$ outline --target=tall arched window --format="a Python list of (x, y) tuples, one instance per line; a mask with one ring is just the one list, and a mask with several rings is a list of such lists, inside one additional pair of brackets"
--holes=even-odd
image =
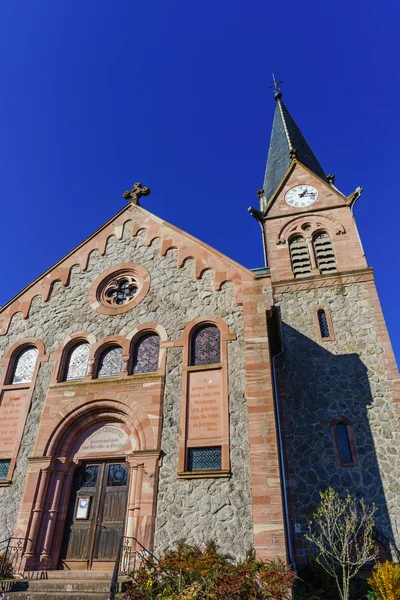
[(346, 423), (339, 422), (336, 426), (337, 433), (339, 449), (342, 463), (346, 464), (353, 463), (353, 461), (347, 429)]
[(292, 267), (293, 272), (295, 277), (303, 276), (311, 274), (311, 265), (309, 251), (307, 243), (304, 237), (300, 236), (296, 236), (291, 239), (289, 243), (289, 247)]
[(99, 361), (97, 376), (99, 378), (112, 377), (117, 376), (121, 373), (123, 365), (123, 352), (121, 346), (114, 346), (106, 349), (101, 355)]
[(90, 349), (90, 345), (85, 342), (76, 345), (70, 350), (67, 362), (65, 374), (65, 379), (66, 381), (82, 379), (86, 376), (88, 369), (88, 365)]
[(331, 425), (333, 431), (334, 441), (336, 447), (338, 462), (341, 467), (354, 467), (358, 466), (358, 462), (352, 425), (346, 417), (340, 417), (332, 420), (330, 425)]
[(134, 351), (132, 365), (132, 373), (135, 374), (156, 372), (158, 369), (158, 364), (160, 344), (160, 337), (156, 334), (148, 334), (139, 338), (135, 346)]
[(38, 355), (38, 349), (35, 347), (28, 347), (23, 350), (19, 355), (16, 360), (12, 378), (12, 384), (23, 383), (27, 383), (32, 381), (34, 371)]
[(322, 274), (333, 272), (337, 271), (334, 252), (332, 242), (329, 236), (326, 232), (320, 232), (315, 235), (313, 239), (313, 244), (317, 265), (320, 272)]
[(329, 328), (329, 326), (327, 317), (326, 313), (324, 309), (319, 309), (317, 312), (318, 321), (319, 325), (321, 338), (329, 338), (331, 335)]
[(221, 362), (220, 349), (220, 331), (216, 326), (208, 324), (197, 329), (192, 336), (191, 345), (191, 364), (192, 366), (213, 364)]

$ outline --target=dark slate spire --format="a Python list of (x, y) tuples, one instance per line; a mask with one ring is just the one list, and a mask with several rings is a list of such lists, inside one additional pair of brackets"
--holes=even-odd
[(282, 95), (280, 91), (275, 91), (276, 104), (269, 149), (264, 182), (264, 191), (267, 202), (276, 189), (290, 165), (294, 157), (321, 178), (328, 182), (327, 177), (322, 168), (295, 122), (281, 99)]

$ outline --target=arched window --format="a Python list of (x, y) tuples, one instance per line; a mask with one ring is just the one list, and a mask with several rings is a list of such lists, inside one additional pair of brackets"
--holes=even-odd
[(296, 236), (289, 241), (289, 246), (292, 268), (295, 277), (303, 276), (311, 274), (311, 265), (309, 251), (307, 243), (304, 237), (300, 236)]
[(319, 309), (317, 312), (318, 321), (319, 325), (321, 338), (327, 338), (331, 337), (331, 333), (330, 333), (328, 321), (326, 313), (324, 309)]
[(316, 234), (313, 239), (313, 244), (317, 265), (320, 272), (322, 274), (333, 272), (337, 271), (335, 257), (331, 240), (329, 236), (326, 232), (322, 232)]
[(338, 439), (338, 443), (341, 461), (344, 464), (353, 464), (353, 459), (351, 451), (349, 438), (346, 424), (340, 421), (336, 426), (337, 435)]
[(220, 349), (220, 331), (215, 325), (206, 325), (197, 329), (192, 336), (191, 345), (191, 364), (192, 366), (213, 364), (221, 362)]
[(113, 346), (106, 349), (101, 355), (99, 361), (97, 377), (99, 378), (112, 377), (117, 376), (121, 373), (123, 364), (123, 352), (121, 347), (117, 346)]
[(132, 373), (135, 374), (156, 372), (158, 369), (158, 364), (160, 344), (160, 337), (156, 334), (148, 334), (139, 338), (135, 346), (132, 364)]
[(85, 342), (76, 345), (72, 348), (69, 354), (66, 367), (65, 376), (66, 381), (82, 379), (86, 376), (88, 369), (88, 364), (90, 349), (90, 345)]
[(38, 355), (38, 349), (35, 347), (28, 347), (23, 350), (19, 355), (16, 360), (12, 378), (12, 384), (23, 383), (27, 383), (32, 381), (34, 371)]

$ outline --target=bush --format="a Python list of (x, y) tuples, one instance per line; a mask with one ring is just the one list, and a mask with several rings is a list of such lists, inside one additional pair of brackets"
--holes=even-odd
[(316, 561), (311, 558), (307, 565), (298, 570), (298, 579), (295, 584), (294, 588), (295, 592), (294, 596), (296, 600), (337, 600), (337, 592), (336, 588), (332, 583), (332, 578)]
[(265, 562), (256, 558), (254, 551), (250, 551), (243, 562), (234, 562), (230, 556), (219, 553), (217, 545), (211, 541), (206, 543), (203, 550), (198, 546), (192, 546), (181, 540), (175, 550), (167, 551), (161, 558), (159, 562), (147, 561), (133, 575), (134, 581), (124, 594), (124, 600), (281, 600), (285, 600), (290, 597), (290, 591), (297, 574), (288, 566), (279, 560)]
[(14, 578), (12, 564), (8, 561), (7, 560), (3, 566), (4, 556), (4, 554), (0, 554), (0, 569), (2, 568), (3, 573), (0, 576), (0, 580), (3, 579), (12, 579)]
[(378, 600), (400, 600), (400, 566), (396, 563), (386, 561), (384, 564), (378, 563), (374, 569), (371, 578), (368, 579), (368, 582), (371, 587), (373, 592)]

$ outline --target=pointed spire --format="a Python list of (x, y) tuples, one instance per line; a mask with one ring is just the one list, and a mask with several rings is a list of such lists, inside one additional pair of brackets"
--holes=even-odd
[(274, 96), (276, 100), (276, 105), (273, 123), (266, 169), (264, 181), (264, 189), (267, 202), (275, 191), (294, 158), (296, 159), (325, 181), (329, 181), (318, 161), (304, 137), (283, 102), (279, 86), (281, 82), (277, 82), (273, 76), (274, 84), (270, 87), (275, 89)]

